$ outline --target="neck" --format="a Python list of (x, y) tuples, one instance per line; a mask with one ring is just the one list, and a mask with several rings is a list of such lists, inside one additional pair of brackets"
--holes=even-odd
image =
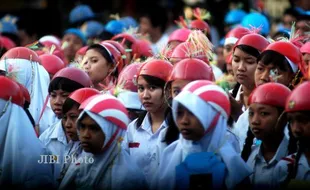
[(151, 42), (154, 43), (158, 42), (162, 35), (162, 33), (160, 32), (154, 32), (151, 36)]
[(243, 100), (242, 101), (244, 104), (247, 109), (248, 107), (248, 98), (253, 90), (254, 90), (254, 86), (253, 89), (251, 86), (250, 88), (243, 85), (242, 86), (242, 92), (243, 90), (242, 95)]
[(266, 161), (268, 161), (272, 159), (276, 153), (278, 149), (280, 144), (284, 137), (284, 135), (280, 136), (275, 137), (275, 136), (267, 138), (266, 140), (263, 140), (262, 145), (263, 147), (262, 152), (264, 157)]
[(150, 116), (152, 128), (153, 133), (155, 133), (159, 128), (163, 122), (165, 118), (165, 115), (163, 111), (161, 110), (156, 112), (150, 113)]

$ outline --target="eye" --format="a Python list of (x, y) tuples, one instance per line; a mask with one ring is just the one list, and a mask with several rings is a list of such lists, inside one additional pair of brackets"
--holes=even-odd
[(264, 69), (264, 68), (258, 65), (257, 68), (258, 71), (263, 71)]
[(55, 93), (51, 93), (50, 95), (52, 98), (56, 98), (57, 95)]
[(67, 94), (62, 94), (63, 99), (64, 98), (66, 98), (70, 95), (66, 93)]
[(255, 114), (254, 113), (253, 111), (249, 111), (249, 117), (251, 117)]
[(158, 88), (155, 86), (151, 86), (148, 88), (152, 91)]
[(138, 91), (140, 92), (144, 91), (144, 87), (142, 86), (138, 86)]
[(176, 95), (177, 95), (182, 91), (178, 89), (174, 90), (173, 89), (173, 94)]
[(271, 115), (267, 112), (260, 112), (261, 117), (262, 116), (266, 116)]
[(235, 62), (239, 62), (240, 60), (240, 58), (234, 57), (233, 60)]

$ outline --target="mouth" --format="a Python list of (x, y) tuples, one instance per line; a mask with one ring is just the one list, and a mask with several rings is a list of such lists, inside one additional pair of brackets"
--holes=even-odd
[(192, 134), (192, 131), (188, 129), (181, 129), (180, 132), (184, 137), (188, 136)]
[(247, 76), (243, 74), (238, 74), (235, 76), (239, 79), (243, 79), (247, 78)]
[(154, 104), (149, 102), (144, 102), (143, 105), (146, 109), (146, 107), (150, 107)]
[(258, 128), (252, 128), (252, 133), (256, 136), (260, 134), (261, 134), (262, 130)]
[(62, 113), (62, 109), (58, 108), (56, 108), (55, 110), (54, 108), (54, 113), (57, 115), (61, 115)]

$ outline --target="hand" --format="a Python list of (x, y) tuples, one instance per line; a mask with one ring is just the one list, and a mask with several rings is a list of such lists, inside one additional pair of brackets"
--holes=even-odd
[(229, 97), (231, 105), (231, 116), (234, 120), (236, 122), (241, 114), (243, 113), (242, 109), (243, 105), (241, 101), (236, 101), (235, 98), (234, 99), (230, 93), (229, 96)]

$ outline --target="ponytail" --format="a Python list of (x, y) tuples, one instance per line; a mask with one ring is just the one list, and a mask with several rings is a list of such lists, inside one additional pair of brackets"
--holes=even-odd
[(178, 128), (175, 123), (173, 119), (172, 113), (172, 109), (173, 108), (169, 107), (166, 109), (165, 116), (165, 120), (168, 126), (163, 142), (164, 142), (168, 145), (175, 141), (179, 138), (179, 132)]
[(247, 134), (247, 138), (246, 138), (244, 146), (242, 151), (241, 156), (245, 162), (247, 161), (251, 153), (254, 136), (254, 135), (251, 130), (249, 126), (248, 128)]

